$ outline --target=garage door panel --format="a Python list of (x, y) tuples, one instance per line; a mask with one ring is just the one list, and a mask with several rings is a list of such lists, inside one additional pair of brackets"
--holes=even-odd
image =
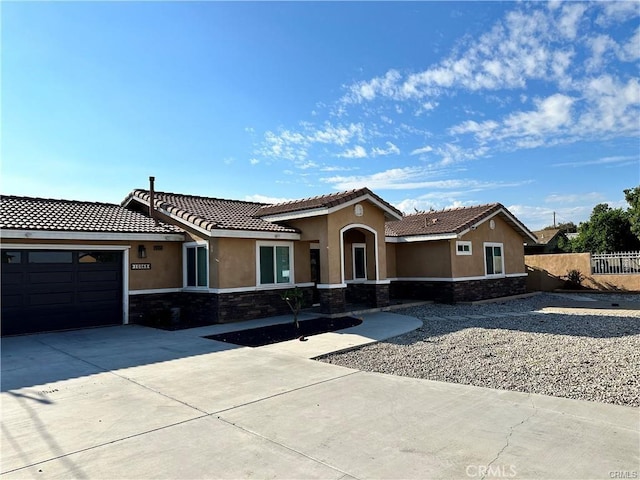
[(74, 272), (29, 272), (27, 276), (27, 281), (33, 285), (42, 284), (67, 283), (70, 283), (74, 281)]
[(78, 303), (85, 303), (112, 302), (119, 298), (118, 294), (112, 290), (104, 290), (100, 291), (78, 292)]
[(3, 309), (6, 308), (20, 307), (24, 305), (24, 296), (20, 293), (12, 294), (6, 293), (8, 292), (3, 291), (2, 298), (2, 305)]
[(52, 306), (65, 305), (72, 305), (74, 302), (74, 296), (72, 292), (62, 292), (58, 293), (48, 293), (32, 294), (28, 295), (28, 305), (33, 306), (39, 306), (48, 305)]
[[(11, 251), (13, 263), (2, 263), (2, 308), (1, 331), (3, 335), (87, 327), (122, 323), (123, 310), (122, 263), (122, 252), (109, 251), (105, 252), (96, 251), (87, 256), (78, 251), (38, 251), (23, 250)], [(92, 259), (97, 260), (89, 263), (79, 263)]]
[(121, 275), (120, 272), (112, 270), (111, 271), (97, 270), (95, 271), (82, 271), (78, 272), (78, 278), (80, 282), (102, 282), (107, 281), (114, 282), (118, 282)]

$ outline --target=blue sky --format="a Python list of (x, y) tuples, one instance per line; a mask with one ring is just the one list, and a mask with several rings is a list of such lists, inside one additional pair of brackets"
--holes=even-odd
[(584, 221), (598, 202), (626, 208), (622, 190), (640, 184), (640, 3), (619, 1), (595, 3), (427, 2), (388, 3), (214, 2), (2, 2), (2, 135), (1, 192), (9, 194), (119, 203), (131, 189), (146, 187), (148, 176), (155, 175), (157, 190), (227, 198), (270, 202), (318, 195), (366, 186), (405, 212), (501, 202), (533, 230), (551, 224), (555, 210), (558, 221)]

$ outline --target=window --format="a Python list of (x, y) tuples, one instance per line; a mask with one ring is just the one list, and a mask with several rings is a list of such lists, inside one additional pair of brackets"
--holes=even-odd
[(498, 244), (484, 243), (485, 253), (485, 257), (486, 275), (502, 275), (504, 272), (503, 244)]
[(22, 257), (22, 256), (21, 252), (17, 251), (11, 251), (3, 250), (1, 256), (3, 265), (4, 264), (17, 264), (21, 263)]
[(33, 251), (28, 253), (28, 263), (73, 263), (73, 253), (70, 251)]
[(188, 244), (185, 247), (185, 259), (186, 257), (185, 268), (186, 272), (185, 285), (188, 287), (208, 287), (208, 257), (206, 245)]
[(366, 244), (356, 244), (354, 243), (352, 247), (353, 257), (353, 279), (367, 279), (366, 270)]
[(286, 244), (266, 243), (260, 242), (258, 245), (258, 260), (257, 258), (258, 277), (259, 285), (286, 284), (293, 283), (292, 269), (293, 261), (292, 257), (293, 249), (291, 244)]
[(468, 241), (457, 241), (456, 244), (456, 254), (459, 255), (472, 255), (472, 242)]

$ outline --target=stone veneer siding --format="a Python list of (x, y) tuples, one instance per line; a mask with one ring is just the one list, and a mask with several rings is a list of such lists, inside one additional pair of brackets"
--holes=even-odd
[[(153, 294), (129, 295), (129, 322), (170, 330), (200, 326), (241, 321), (273, 316), (288, 314), (292, 312), (280, 295), (287, 290), (266, 290), (260, 291), (215, 294), (207, 292), (184, 292)], [(312, 301), (313, 289), (308, 288), (301, 288), (304, 296), (303, 305), (310, 306)]]
[(478, 280), (450, 282), (434, 281), (406, 281), (400, 280), (391, 282), (390, 294), (392, 299), (408, 299), (429, 300), (441, 303), (469, 302), (515, 295), (526, 293), (526, 276), (518, 277), (493, 278)]
[(320, 309), (322, 314), (329, 314), (340, 313), (345, 311), (346, 300), (345, 296), (346, 288), (333, 288), (329, 289), (320, 289), (318, 290), (320, 298)]
[(382, 307), (389, 306), (389, 284), (349, 283), (345, 293), (345, 299), (347, 303), (351, 303), (364, 305), (368, 307)]

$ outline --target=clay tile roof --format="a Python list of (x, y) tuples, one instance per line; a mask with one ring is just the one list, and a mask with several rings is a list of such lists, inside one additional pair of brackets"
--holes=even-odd
[(137, 233), (167, 233), (174, 234), (183, 232), (176, 227), (166, 224), (160, 223), (156, 225), (155, 221), (141, 213), (128, 210), (119, 205), (104, 203), (39, 198), (15, 196), (2, 196), (0, 200), (0, 229), (84, 232)]
[[(255, 213), (265, 204), (258, 203), (170, 193), (162, 192), (154, 192), (154, 203), (156, 208), (172, 214), (194, 225), (209, 231), (216, 229), (245, 230), (252, 231), (277, 232), (297, 233), (297, 230), (266, 221), (255, 217)], [(135, 190), (124, 200), (123, 205), (133, 198), (138, 198), (148, 203), (150, 198), (149, 191), (145, 190)]]
[(274, 215), (310, 210), (320, 208), (329, 208), (343, 204), (363, 196), (369, 195), (389, 210), (397, 214), (398, 216), (402, 216), (401, 212), (378, 196), (367, 188), (361, 188), (352, 190), (286, 202), (284, 203), (262, 206), (255, 215), (260, 217)]
[(505, 207), (498, 203), (491, 204), (435, 211), (422, 212), (405, 216), (402, 220), (386, 222), (385, 235), (389, 237), (411, 236), (418, 235), (432, 235), (455, 234), (462, 232), (485, 217)]

